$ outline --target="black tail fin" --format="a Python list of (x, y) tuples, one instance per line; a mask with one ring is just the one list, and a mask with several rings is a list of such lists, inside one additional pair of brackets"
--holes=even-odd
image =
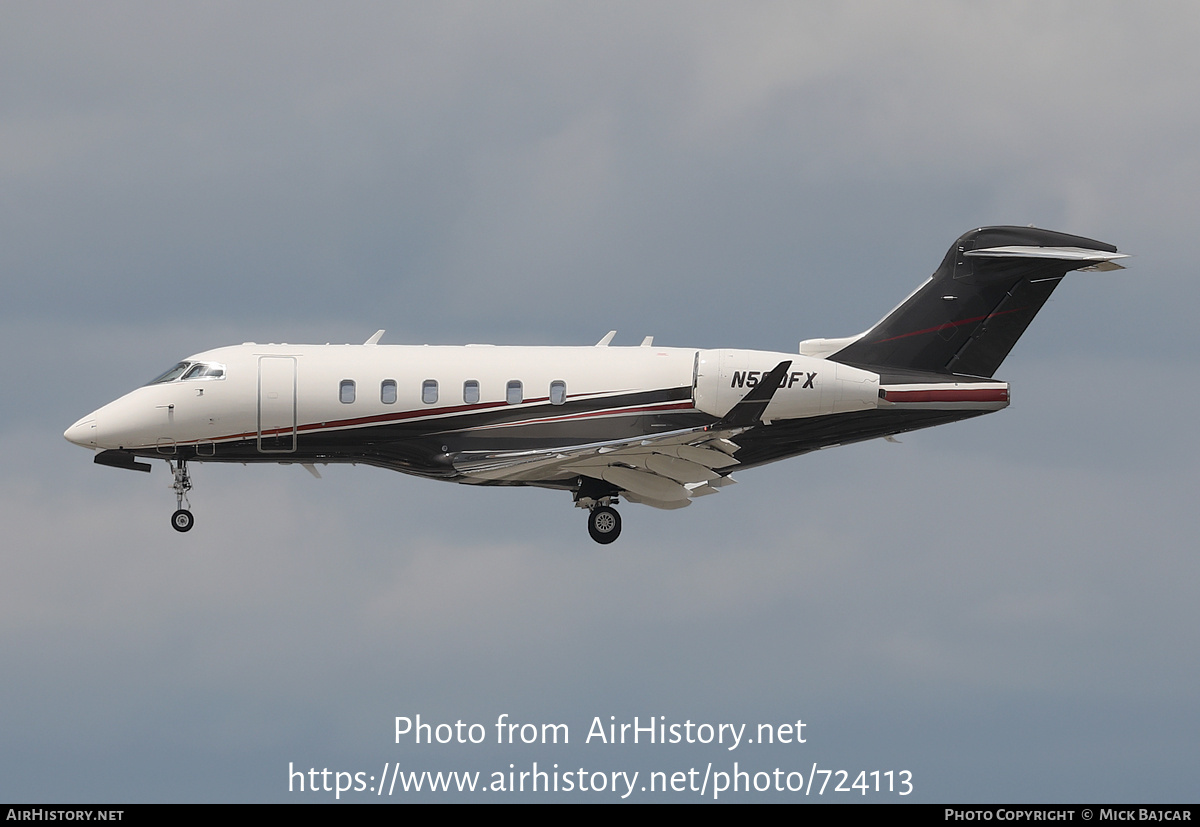
[(885, 368), (991, 377), (1066, 273), (1078, 269), (1120, 269), (1112, 260), (1124, 257), (1111, 245), (1082, 237), (1033, 228), (1001, 226), (976, 229), (958, 238), (931, 279), (884, 319), (828, 358), (838, 362), (870, 368)]

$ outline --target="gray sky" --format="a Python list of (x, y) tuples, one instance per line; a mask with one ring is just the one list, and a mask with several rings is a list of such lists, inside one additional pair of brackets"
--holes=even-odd
[[(583, 767), (589, 770), (783, 769), (910, 770), (919, 801), (1195, 801), (1200, 633), (1196, 523), (1198, 287), (1191, 255), (1200, 189), (1199, 12), (1193, 4), (1047, 3), (505, 3), (5, 4), (0, 9), (0, 417), (0, 518), (7, 529), (0, 557), (0, 801), (327, 801), (286, 792), (288, 765), (378, 773), (386, 760), (417, 770)], [(794, 350), (800, 338), (854, 334), (874, 322), (929, 274), (962, 231), (991, 223), (1032, 224), (1109, 241), (1132, 255), (1128, 271), (1070, 276), (997, 375), (1013, 384), (1013, 406), (991, 417), (802, 458), (739, 474), (740, 484), (678, 513), (625, 505), (625, 533), (613, 547), (594, 546), (565, 493), (443, 486), (369, 468), (330, 467), (319, 481), (295, 467), (196, 466), (193, 533), (171, 531), (169, 478), (98, 467), (60, 435), (71, 422), (194, 352), (239, 341), (360, 342), (382, 326), (388, 343), (591, 344), (615, 326), (618, 343)], [(807, 744), (740, 748), (583, 744), (593, 716), (721, 723), (806, 722)], [(570, 746), (397, 746), (395, 715), (439, 722), (568, 722)], [(635, 801), (696, 801), (695, 794), (634, 793)]]

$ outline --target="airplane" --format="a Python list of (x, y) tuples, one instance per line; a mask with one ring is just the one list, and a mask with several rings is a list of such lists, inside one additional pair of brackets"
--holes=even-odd
[(480, 485), (532, 486), (567, 491), (588, 514), (588, 533), (598, 544), (612, 543), (621, 533), (620, 500), (672, 510), (734, 483), (730, 473), (823, 448), (898, 434), (990, 413), (1009, 406), (1009, 385), (992, 376), (1067, 272), (1123, 269), (1117, 247), (1087, 238), (1031, 227), (997, 226), (970, 230), (953, 244), (932, 276), (874, 326), (856, 336), (802, 340), (797, 353), (655, 346), (650, 336), (634, 347), (612, 347), (613, 330), (592, 347), (381, 346), (382, 329), (361, 345), (240, 344), (188, 356), (145, 385), (83, 417), (64, 432), (66, 440), (95, 451), (95, 464), (149, 472), (148, 458), (166, 460), (177, 500), (170, 524), (180, 533), (192, 529), (189, 462), (295, 463), (319, 477), (316, 464), (362, 463), (438, 480)]

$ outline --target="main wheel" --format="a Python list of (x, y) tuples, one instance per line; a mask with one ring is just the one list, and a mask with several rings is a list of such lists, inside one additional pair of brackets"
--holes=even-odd
[(179, 509), (172, 514), (171, 521), (172, 526), (176, 531), (183, 532), (187, 532), (194, 526), (194, 518), (191, 512), (185, 509)]
[(600, 506), (590, 512), (588, 520), (588, 530), (591, 537), (595, 542), (602, 544), (609, 544), (617, 539), (621, 531), (621, 518), (616, 510), (608, 506)]

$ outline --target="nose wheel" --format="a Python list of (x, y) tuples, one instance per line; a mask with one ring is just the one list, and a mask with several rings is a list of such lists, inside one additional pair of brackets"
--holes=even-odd
[(194, 523), (194, 518), (191, 512), (185, 509), (178, 509), (173, 514), (171, 518), (172, 527), (179, 532), (185, 532), (190, 530)]
[(619, 513), (613, 508), (609, 506), (597, 506), (590, 511), (588, 519), (588, 528), (589, 534), (594, 541), (601, 544), (609, 544), (613, 542), (619, 537), (621, 530), (621, 519)]
[(171, 515), (171, 525), (177, 532), (187, 532), (194, 526), (194, 518), (189, 509), (190, 503), (187, 497), (187, 493), (192, 487), (189, 473), (186, 466), (186, 460), (180, 459), (177, 463), (167, 460), (170, 469), (173, 475), (172, 487), (176, 494), (177, 502), (177, 510)]

